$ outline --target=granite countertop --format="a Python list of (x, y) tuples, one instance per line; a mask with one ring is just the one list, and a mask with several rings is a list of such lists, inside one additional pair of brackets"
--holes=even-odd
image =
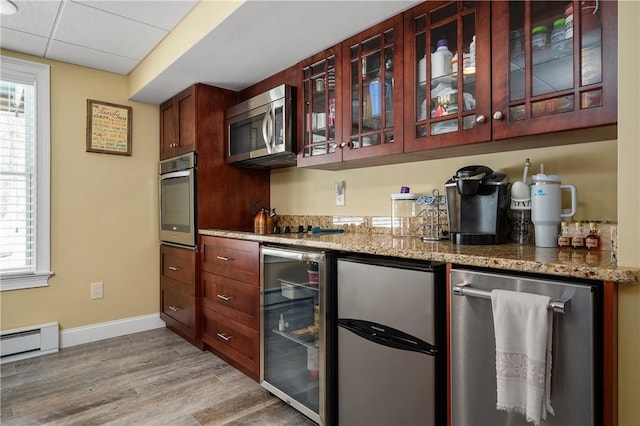
[(606, 250), (599, 251), (575, 250), (566, 251), (555, 248), (542, 248), (531, 245), (522, 245), (510, 243), (499, 245), (458, 245), (449, 241), (423, 242), (418, 238), (395, 238), (389, 235), (365, 233), (315, 234), (301, 233), (279, 234), (256, 234), (252, 232), (211, 229), (200, 229), (199, 234), (204, 235), (231, 238), (275, 244), (289, 245), (317, 249), (378, 255), (452, 263), (462, 265), (492, 268), (507, 271), (518, 271), (625, 283), (640, 281), (640, 269), (618, 267), (612, 260), (611, 252)]

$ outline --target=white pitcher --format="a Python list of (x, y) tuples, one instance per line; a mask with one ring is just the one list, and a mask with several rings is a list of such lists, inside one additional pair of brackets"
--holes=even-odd
[[(562, 218), (574, 216), (576, 212), (577, 200), (577, 191), (575, 186), (566, 184), (562, 185), (558, 176), (554, 175), (537, 174), (533, 176), (533, 183), (531, 187), (531, 219), (535, 228), (535, 245), (539, 247), (557, 247), (557, 240), (559, 232), (559, 226)], [(562, 213), (562, 189), (569, 189), (571, 192), (571, 211), (568, 213)]]

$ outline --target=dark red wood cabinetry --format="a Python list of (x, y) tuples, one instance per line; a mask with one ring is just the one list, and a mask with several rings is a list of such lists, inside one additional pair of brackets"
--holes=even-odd
[(260, 373), (260, 345), (259, 310), (260, 284), (259, 243), (254, 242), (207, 236), (201, 236), (200, 246), (202, 301), (202, 341), (218, 355), (258, 382)]
[(160, 246), (160, 289), (161, 293), (160, 310), (161, 319), (166, 323), (168, 328), (176, 332), (195, 345), (200, 346), (199, 340), (200, 332), (200, 308), (196, 302), (197, 284), (196, 275), (197, 275), (196, 262), (197, 254), (195, 249), (180, 248), (164, 245)]

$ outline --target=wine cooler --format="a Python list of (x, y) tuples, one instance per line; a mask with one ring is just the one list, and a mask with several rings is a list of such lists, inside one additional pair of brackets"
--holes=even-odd
[(331, 424), (330, 416), (332, 403), (328, 397), (333, 381), (328, 372), (333, 370), (331, 357), (334, 338), (329, 331), (335, 314), (329, 302), (335, 280), (333, 276), (335, 259), (332, 253), (295, 250), (281, 247), (263, 246), (261, 253), (261, 384), (272, 393), (320, 425)]

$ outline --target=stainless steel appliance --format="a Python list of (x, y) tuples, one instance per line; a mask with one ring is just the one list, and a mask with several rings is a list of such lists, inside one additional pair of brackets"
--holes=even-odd
[(159, 165), (159, 211), (160, 227), (159, 236), (161, 242), (192, 247), (196, 247), (197, 187), (197, 174), (196, 153), (192, 152), (184, 155), (161, 161)]
[(508, 220), (507, 219), (507, 209), (509, 205), (508, 177), (503, 173), (494, 171), (488, 167), (475, 165), (461, 168), (445, 184), (448, 207), (450, 239), (457, 244), (500, 244), (506, 242)]
[(444, 267), (426, 262), (401, 261), (370, 257), (347, 257), (338, 259), (337, 268), (338, 364), (338, 425), (444, 425), (445, 386), (444, 321)]
[(552, 367), (551, 378), (551, 403), (556, 415), (548, 414), (542, 425), (584, 426), (601, 424), (601, 376), (600, 327), (600, 288), (597, 283), (565, 279), (553, 280), (523, 276), (501, 274), (454, 268), (451, 272), (450, 319), (451, 422), (452, 426), (498, 426), (502, 425), (517, 426), (530, 425), (521, 414), (496, 410), (496, 362), (492, 307), (490, 297), (491, 289), (502, 289), (546, 295), (552, 299), (550, 308), (554, 310), (553, 321)]
[(296, 165), (295, 120), (294, 87), (286, 85), (281, 85), (228, 109), (226, 113), (226, 122), (228, 129), (227, 162), (239, 166), (248, 167), (271, 168), (287, 167)]
[(331, 373), (335, 371), (331, 361), (332, 335), (328, 331), (331, 319), (335, 318), (328, 304), (331, 285), (335, 282), (333, 275), (334, 255), (328, 252), (314, 252), (269, 246), (262, 246), (261, 253), (261, 385), (320, 425), (331, 424), (329, 417), (332, 411), (329, 390), (333, 386)]

